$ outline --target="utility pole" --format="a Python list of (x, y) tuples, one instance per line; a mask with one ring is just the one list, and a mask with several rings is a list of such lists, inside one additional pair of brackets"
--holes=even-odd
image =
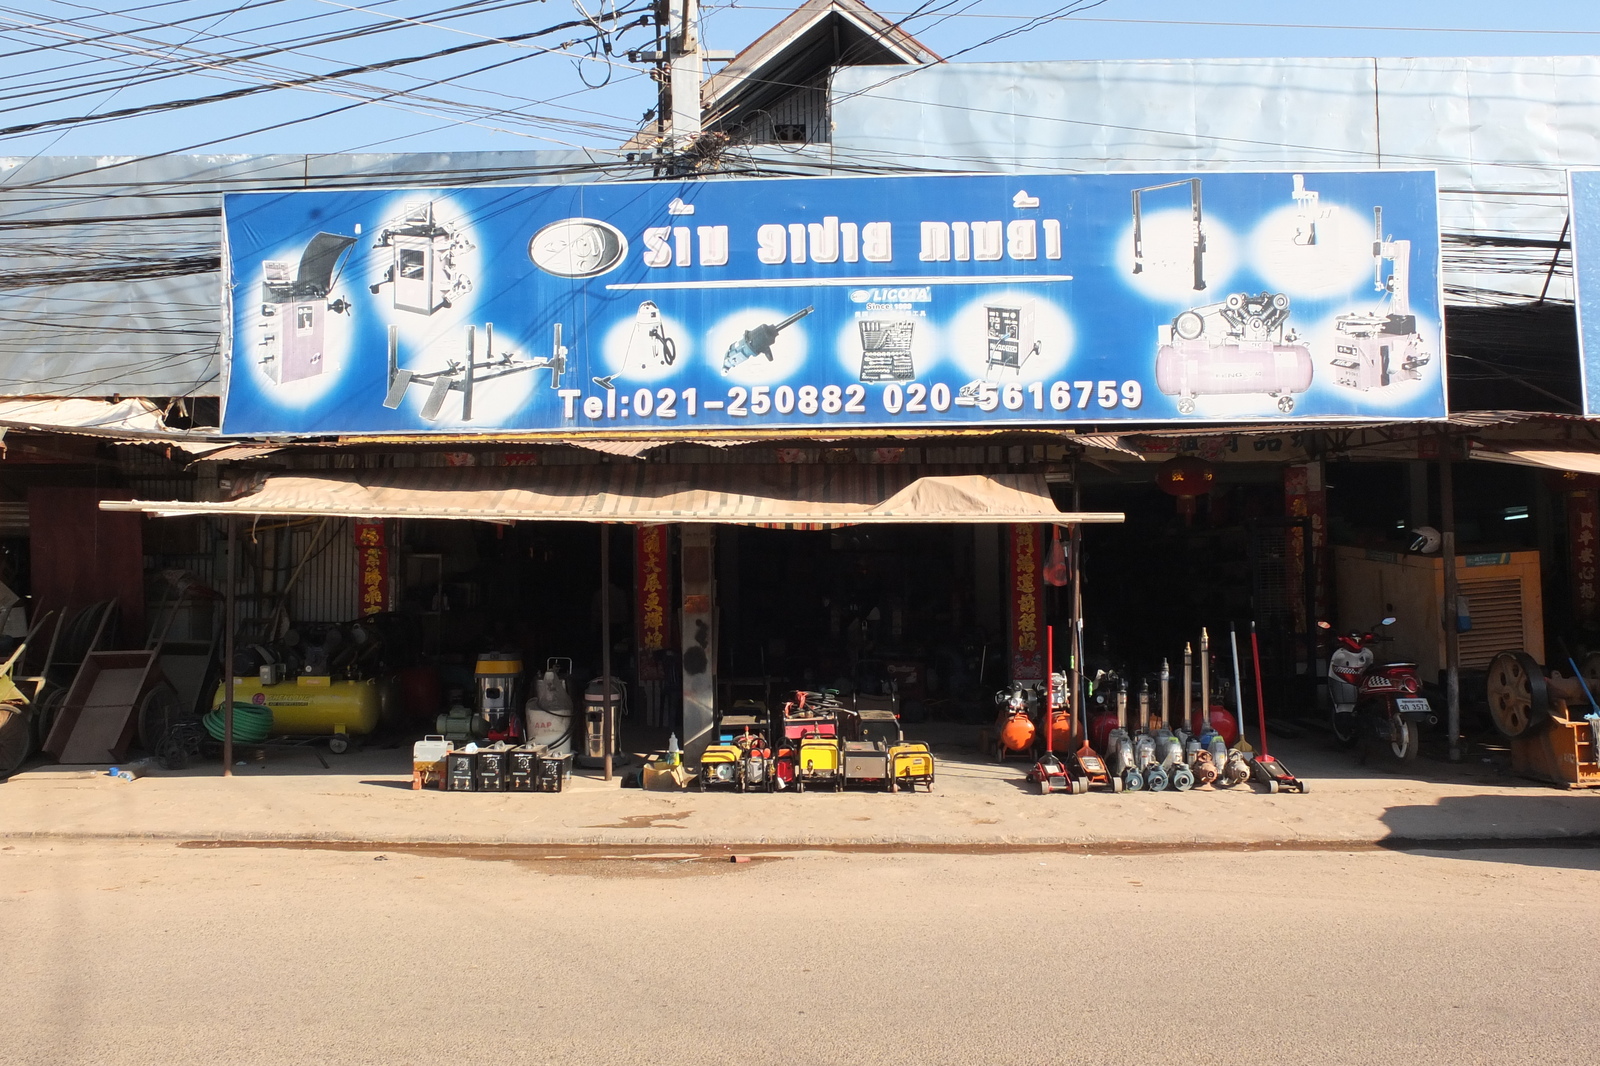
[(735, 53), (728, 51), (708, 51), (701, 48), (698, 32), (698, 0), (656, 0), (654, 19), (657, 27), (656, 48), (629, 53), (630, 61), (655, 63), (654, 77), (658, 85), (658, 102), (655, 111), (655, 123), (661, 151), (669, 157), (686, 151), (702, 134), (701, 90), (706, 61), (731, 61)]
[(670, 65), (669, 81), (670, 107), (667, 133), (670, 145), (676, 150), (695, 140), (701, 134), (701, 87), (703, 79), (703, 64), (698, 35), (698, 0), (667, 0), (670, 4), (670, 19), (668, 27), (667, 58)]

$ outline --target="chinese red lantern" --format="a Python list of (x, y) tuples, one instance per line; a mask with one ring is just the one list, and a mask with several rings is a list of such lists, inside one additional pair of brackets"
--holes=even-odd
[(1164, 462), (1157, 470), (1157, 483), (1163, 492), (1176, 497), (1179, 512), (1187, 522), (1192, 522), (1195, 511), (1195, 499), (1211, 491), (1215, 483), (1215, 471), (1212, 464), (1193, 456), (1179, 456)]

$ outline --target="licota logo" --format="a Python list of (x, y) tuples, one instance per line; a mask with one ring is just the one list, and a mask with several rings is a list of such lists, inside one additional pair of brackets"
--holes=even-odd
[(870, 302), (872, 296), (872, 290), (862, 289), (854, 289), (849, 294), (849, 299), (853, 302), (858, 304)]
[(266, 705), (266, 697), (264, 693), (259, 692), (252, 695), (252, 703), (259, 705)]

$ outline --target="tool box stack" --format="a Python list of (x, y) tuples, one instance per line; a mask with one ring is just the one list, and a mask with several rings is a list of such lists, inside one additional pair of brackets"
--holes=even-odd
[(434, 735), (414, 744), (412, 789), (420, 789), (427, 785), (435, 785), (445, 792), (562, 792), (570, 779), (573, 757), (571, 753), (557, 753), (547, 746), (528, 744), (513, 746), (502, 741), (483, 747), (470, 743), (460, 749), (442, 736)]

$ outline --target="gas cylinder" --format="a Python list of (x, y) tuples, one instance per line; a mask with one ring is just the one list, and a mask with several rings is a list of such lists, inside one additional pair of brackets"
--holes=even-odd
[(1068, 751), (1071, 743), (1073, 731), (1072, 717), (1067, 710), (1058, 708), (1051, 714), (1050, 748), (1054, 751)]
[(999, 732), (999, 740), (1006, 750), (1019, 752), (1025, 750), (1032, 745), (1037, 730), (1033, 720), (1024, 712), (1015, 712), (1008, 715)]
[(1239, 733), (1236, 718), (1221, 705), (1212, 705), (1209, 712), (1208, 718), (1211, 728), (1222, 737), (1227, 747), (1231, 748), (1235, 746), (1239, 738)]

